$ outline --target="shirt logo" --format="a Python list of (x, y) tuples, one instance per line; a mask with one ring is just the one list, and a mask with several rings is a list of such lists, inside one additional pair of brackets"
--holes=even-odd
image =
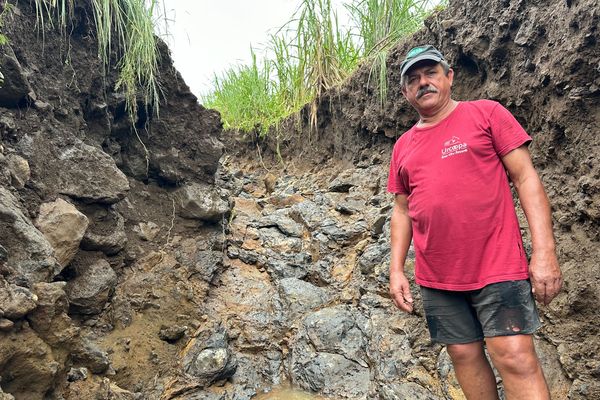
[(462, 142), (460, 138), (454, 136), (448, 140), (443, 143), (443, 147), (441, 151), (441, 158), (444, 159), (448, 157), (453, 156), (464, 153), (468, 152), (468, 145), (466, 142)]

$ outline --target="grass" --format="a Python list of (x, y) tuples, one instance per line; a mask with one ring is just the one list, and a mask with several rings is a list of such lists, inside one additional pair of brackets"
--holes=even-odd
[[(138, 95), (144, 107), (151, 108), (157, 116), (159, 112), (160, 88), (158, 80), (158, 65), (159, 53), (154, 32), (154, 13), (157, 0), (91, 0), (98, 43), (98, 55), (104, 65), (103, 74), (114, 64), (118, 67), (119, 75), (114, 89), (125, 93), (126, 108), (133, 125), (137, 119)], [(47, 26), (58, 29), (65, 35), (73, 15), (74, 5), (73, 0), (34, 0), (36, 12), (38, 29), (43, 33)], [(117, 54), (116, 59), (111, 59), (111, 54)]]
[(216, 109), (221, 112), (225, 128), (264, 135), (281, 120), (296, 112), (310, 102), (310, 125), (316, 128), (316, 101), (323, 92), (341, 83), (364, 61), (371, 62), (370, 85), (376, 86), (382, 108), (387, 98), (387, 74), (386, 61), (388, 52), (401, 38), (414, 32), (420, 27), (431, 5), (429, 0), (351, 0), (345, 5), (351, 17), (352, 27), (341, 27), (330, 0), (301, 0), (300, 6), (289, 22), (270, 38), (267, 55), (262, 63), (256, 60), (256, 53), (252, 50), (252, 65), (233, 67), (214, 79), (214, 91), (201, 98), (205, 106)]

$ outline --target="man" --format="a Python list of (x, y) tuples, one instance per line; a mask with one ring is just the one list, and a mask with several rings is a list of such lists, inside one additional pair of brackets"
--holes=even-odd
[[(495, 378), (484, 351), (484, 341), (492, 361), (502, 378), (507, 399), (549, 399), (549, 392), (534, 347), (532, 334), (540, 325), (534, 299), (546, 306), (558, 293), (563, 282), (555, 251), (549, 203), (541, 182), (532, 164), (527, 144), (532, 140), (511, 114), (498, 103), (488, 100), (457, 102), (451, 98), (453, 71), (439, 51), (430, 45), (410, 49), (401, 67), (402, 93), (420, 116), (418, 123), (400, 137), (394, 147), (387, 190), (396, 195), (391, 224), (390, 294), (396, 306), (406, 312), (413, 312), (413, 299), (404, 270), (405, 259), (412, 239), (415, 252), (415, 280), (420, 287), (427, 321), (432, 340), (446, 345), (462, 390), (468, 399), (498, 399)], [(515, 187), (530, 227), (533, 250), (528, 266), (511, 194), (508, 177)]]

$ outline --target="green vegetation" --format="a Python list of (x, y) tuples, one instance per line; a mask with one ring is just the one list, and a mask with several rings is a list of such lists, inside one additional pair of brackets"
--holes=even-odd
[(257, 62), (254, 50), (252, 50), (252, 65), (235, 67), (214, 78), (214, 91), (201, 98), (204, 104), (221, 112), (225, 127), (265, 135), (271, 126), (275, 126), (284, 118), (299, 111), (307, 103), (311, 104), (310, 112), (311, 126), (316, 126), (316, 98), (326, 90), (343, 82), (365, 59), (371, 62), (371, 83), (378, 91), (382, 106), (385, 102), (387, 93), (387, 77), (386, 60), (389, 49), (403, 37), (412, 33), (420, 27), (431, 5), (429, 0), (351, 0), (346, 6), (354, 26), (340, 28), (336, 13), (331, 4), (331, 0), (303, 0), (292, 19), (270, 38), (267, 57), (261, 62)]
[[(103, 63), (105, 72), (114, 61), (119, 71), (119, 76), (114, 90), (122, 89), (125, 95), (127, 112), (134, 123), (137, 115), (137, 95), (141, 92), (142, 102), (147, 107), (152, 107), (155, 113), (159, 113), (158, 50), (154, 30), (154, 24), (153, 15), (157, 0), (92, 0), (98, 46), (98, 54)], [(56, 29), (55, 23), (62, 33), (66, 35), (68, 26), (73, 16), (74, 0), (34, 0), (36, 11), (38, 28), (43, 32), (47, 25)], [(111, 55), (114, 50), (118, 59), (112, 60)]]

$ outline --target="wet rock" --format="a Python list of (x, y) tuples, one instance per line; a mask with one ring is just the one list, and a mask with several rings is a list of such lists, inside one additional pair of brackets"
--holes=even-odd
[(25, 99), (28, 93), (32, 91), (27, 76), (16, 57), (12, 48), (10, 45), (3, 45), (0, 57), (0, 70), (4, 76), (4, 81), (0, 88), (0, 105), (4, 107), (13, 108), (18, 107)]
[(7, 283), (3, 278), (0, 278), (0, 316), (13, 320), (16, 320), (26, 315), (36, 308), (38, 297), (26, 288)]
[(25, 159), (15, 154), (10, 154), (7, 158), (8, 167), (10, 171), (11, 183), (14, 187), (18, 189), (22, 189), (29, 180), (31, 175), (29, 164)]
[(55, 261), (53, 248), (43, 235), (22, 212), (18, 200), (7, 190), (0, 186), (0, 236), (2, 240), (2, 245), (7, 253), (6, 264), (11, 267), (12, 272), (6, 279), (27, 285), (35, 282), (48, 280), (53, 277), (61, 270), (61, 266)]
[(113, 292), (117, 282), (117, 276), (107, 261), (100, 259), (89, 265), (78, 265), (76, 269), (78, 276), (72, 280), (68, 282), (66, 290), (69, 299), (71, 310), (83, 314), (96, 314), (101, 312), (105, 304)]
[(127, 237), (125, 231), (125, 221), (122, 215), (115, 210), (109, 208), (98, 210), (93, 213), (91, 223), (84, 236), (81, 243), (81, 249), (92, 251), (101, 251), (105, 254), (110, 256), (118, 253), (123, 250), (127, 243)]
[(180, 208), (179, 213), (183, 218), (198, 219), (213, 222), (219, 221), (227, 216), (231, 210), (231, 205), (229, 201), (223, 198), (219, 190), (213, 186), (202, 183), (191, 183), (177, 190), (176, 195)]
[(58, 198), (54, 202), (41, 204), (40, 210), (36, 223), (39, 230), (43, 233), (54, 249), (57, 260), (62, 267), (64, 267), (69, 264), (75, 255), (89, 223), (87, 217), (81, 213), (71, 204), (62, 199)]
[(188, 344), (186, 353), (183, 358), (183, 368), (186, 373), (199, 379), (207, 385), (217, 381), (231, 377), (235, 373), (237, 366), (237, 361), (234, 355), (228, 346), (228, 337), (225, 331), (222, 327), (218, 327), (214, 332), (203, 331), (199, 336), (195, 338)]

